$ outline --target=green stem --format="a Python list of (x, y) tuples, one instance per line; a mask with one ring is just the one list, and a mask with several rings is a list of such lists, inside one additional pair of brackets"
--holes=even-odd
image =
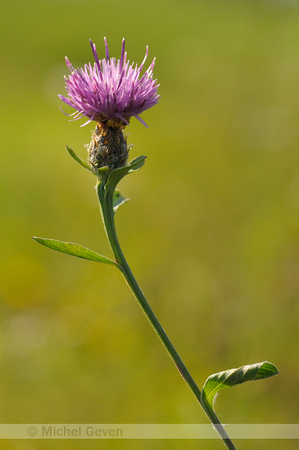
[(110, 189), (105, 189), (105, 182), (99, 182), (97, 186), (97, 193), (101, 209), (103, 221), (106, 233), (117, 263), (126, 281), (145, 314), (165, 347), (177, 368), (211, 421), (222, 440), (228, 449), (236, 450), (235, 447), (212, 408), (207, 408), (203, 403), (201, 397), (201, 392), (176, 350), (164, 330), (147, 301), (132, 272), (122, 252), (117, 236), (115, 227), (113, 205), (113, 191)]

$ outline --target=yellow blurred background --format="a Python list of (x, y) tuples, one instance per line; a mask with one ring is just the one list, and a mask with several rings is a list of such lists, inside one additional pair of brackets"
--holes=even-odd
[[(131, 201), (119, 209), (116, 220), (119, 235), (125, 254), (150, 303), (200, 388), (209, 374), (242, 365), (268, 360), (279, 366), (280, 376), (227, 390), (217, 399), (216, 410), (224, 423), (298, 423), (299, 165), (298, 101), (299, 97), (299, 2), (294, 0), (226, 1), (153, 1), (14, 0), (1, 3), (1, 170), (0, 351), (0, 423), (209, 423), (205, 416), (171, 362), (119, 273), (111, 267), (62, 255), (42, 247), (31, 240), (32, 235), (76, 242), (111, 257), (100, 218), (95, 191), (95, 178), (67, 156), (65, 143), (76, 150), (84, 159), (93, 126), (80, 127), (83, 122), (71, 122), (60, 112), (58, 94), (64, 94), (65, 54), (76, 68), (93, 59), (88, 39), (95, 41), (100, 57), (104, 57), (103, 36), (107, 37), (111, 56), (119, 57), (124, 36), (129, 60), (140, 63), (149, 44), (149, 62), (156, 56), (155, 76), (159, 81), (160, 103), (142, 115), (149, 128), (132, 119), (127, 131), (132, 159), (143, 153), (148, 156), (145, 167), (121, 182), (120, 189)], [(1, 441), (1, 449), (140, 449), (223, 449), (221, 441), (15, 441)], [(296, 449), (299, 442), (291, 441), (237, 441), (237, 449)]]

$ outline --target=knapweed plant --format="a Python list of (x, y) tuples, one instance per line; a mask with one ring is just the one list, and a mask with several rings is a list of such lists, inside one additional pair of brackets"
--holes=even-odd
[(99, 60), (95, 45), (90, 41), (91, 47), (95, 62), (87, 64), (82, 68), (75, 69), (66, 57), (66, 62), (71, 74), (65, 77), (67, 96), (59, 95), (60, 99), (75, 110), (71, 115), (73, 120), (88, 118), (85, 124), (95, 121), (96, 125), (88, 150), (87, 162), (83, 161), (71, 148), (67, 147), (69, 154), (82, 166), (96, 176), (96, 190), (99, 202), (104, 226), (114, 257), (111, 259), (85, 247), (72, 243), (34, 237), (36, 241), (55, 250), (85, 259), (111, 265), (120, 270), (138, 302), (168, 352), (174, 363), (212, 423), (226, 447), (233, 450), (235, 447), (214, 411), (214, 398), (220, 390), (248, 381), (269, 377), (278, 373), (277, 369), (272, 363), (266, 362), (243, 366), (236, 369), (226, 370), (209, 376), (200, 390), (151, 308), (133, 274), (125, 258), (117, 237), (114, 218), (117, 210), (126, 200), (117, 189), (118, 183), (126, 176), (140, 169), (145, 161), (145, 156), (140, 156), (128, 163), (129, 146), (123, 132), (133, 116), (146, 125), (140, 117), (141, 113), (155, 105), (159, 99), (157, 81), (153, 78), (154, 60), (143, 74), (143, 69), (148, 53), (148, 48), (140, 66), (129, 63), (125, 49), (125, 40), (123, 40), (120, 59), (110, 58), (106, 38), (105, 43), (105, 58)]

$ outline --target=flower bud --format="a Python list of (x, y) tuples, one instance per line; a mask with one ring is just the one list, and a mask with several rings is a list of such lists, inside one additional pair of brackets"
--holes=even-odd
[(98, 122), (94, 131), (91, 142), (88, 148), (88, 162), (92, 171), (98, 176), (98, 169), (105, 167), (109, 168), (109, 172), (114, 169), (125, 166), (128, 158), (128, 146), (122, 130), (124, 127), (121, 120), (110, 120), (105, 123)]

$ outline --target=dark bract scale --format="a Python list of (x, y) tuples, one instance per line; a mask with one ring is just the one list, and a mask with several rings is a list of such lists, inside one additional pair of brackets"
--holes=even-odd
[(143, 61), (140, 66), (129, 63), (125, 49), (125, 40), (123, 39), (120, 59), (110, 58), (106, 38), (104, 38), (106, 51), (106, 58), (99, 60), (95, 45), (90, 41), (95, 63), (85, 64), (84, 68), (74, 68), (66, 57), (66, 62), (71, 72), (69, 76), (65, 78), (68, 97), (59, 94), (61, 100), (76, 110), (71, 116), (76, 120), (86, 116), (88, 120), (84, 125), (94, 120), (98, 122), (103, 123), (110, 121), (110, 126), (114, 126), (117, 128), (121, 125), (128, 125), (130, 119), (133, 115), (145, 125), (147, 124), (140, 118), (140, 114), (153, 106), (158, 102), (159, 96), (157, 92), (157, 80), (153, 80), (154, 59), (143, 75), (141, 75), (142, 70), (148, 55), (148, 48), (146, 48), (146, 53)]
[(127, 143), (120, 128), (109, 127), (104, 124), (97, 124), (96, 128), (93, 134), (91, 142), (88, 148), (88, 161), (93, 173), (98, 174), (98, 169), (106, 166), (110, 170), (120, 167), (122, 167), (126, 164), (128, 156), (128, 150)]

